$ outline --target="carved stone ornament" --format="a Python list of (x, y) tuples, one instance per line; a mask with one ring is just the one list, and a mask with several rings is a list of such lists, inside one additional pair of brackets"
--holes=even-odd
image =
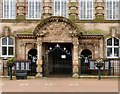
[(6, 37), (10, 36), (11, 34), (11, 32), (10, 27), (6, 26), (3, 28), (3, 30), (2, 35)]
[(71, 36), (71, 34), (74, 35), (78, 35), (79, 30), (78, 29), (76, 25), (68, 19), (63, 17), (56, 17), (52, 16), (54, 17), (50, 17), (41, 21), (40, 24), (39, 23), (35, 29), (34, 28), (33, 34), (36, 36), (42, 36), (40, 37), (49, 36), (66, 36), (67, 34), (65, 33), (69, 33)]
[(113, 37), (115, 37), (117, 34), (117, 28), (113, 27), (112, 27), (110, 31), (110, 35)]

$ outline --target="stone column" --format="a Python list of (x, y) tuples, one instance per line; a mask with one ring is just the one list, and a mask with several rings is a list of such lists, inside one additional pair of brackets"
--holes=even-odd
[(37, 41), (37, 52), (38, 50), (37, 59), (37, 71), (36, 69), (37, 72), (36, 77), (42, 77), (43, 76), (42, 73), (42, 43), (41, 38), (38, 38)]
[(79, 76), (79, 68), (78, 57), (79, 53), (78, 49), (79, 43), (77, 38), (75, 38), (75, 41), (73, 43), (73, 76), (74, 78), (78, 78)]

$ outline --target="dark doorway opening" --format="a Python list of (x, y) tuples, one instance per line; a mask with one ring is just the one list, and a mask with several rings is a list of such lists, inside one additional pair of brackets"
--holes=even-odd
[(50, 43), (46, 44), (46, 46), (47, 50), (46, 48), (46, 54), (44, 56), (43, 68), (43, 72), (44, 76), (62, 76), (66, 75), (66, 76), (68, 75), (69, 77), (72, 73), (72, 44), (68, 43), (64, 44), (60, 43), (62, 44), (58, 43), (60, 44), (54, 43)]
[(90, 74), (89, 71), (90, 73), (89, 68), (89, 59), (93, 58), (92, 57), (92, 52), (88, 49), (84, 49), (81, 53), (81, 73), (82, 75), (86, 75)]
[(30, 66), (30, 72), (29, 70), (28, 75), (33, 76), (35, 76), (37, 72), (36, 73), (37, 64), (36, 66), (37, 56), (37, 50), (35, 49), (30, 49), (28, 53), (28, 59), (31, 61)]

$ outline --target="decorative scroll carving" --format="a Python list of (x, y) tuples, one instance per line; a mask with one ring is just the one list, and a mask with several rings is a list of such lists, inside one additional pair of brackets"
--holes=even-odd
[(110, 34), (113, 38), (114, 37), (117, 35), (117, 28), (115, 27), (111, 27)]
[(69, 33), (70, 30), (71, 32), (70, 28), (71, 27), (69, 27), (63, 23), (61, 23), (53, 22), (53, 23), (46, 27), (45, 31), (47, 32), (46, 37), (53, 37), (62, 36), (60, 37), (66, 36), (70, 36), (68, 35)]
[(2, 36), (3, 36), (7, 37), (11, 35), (11, 30), (9, 26), (5, 26), (3, 29)]
[[(76, 25), (68, 19), (63, 17), (50, 17), (46, 19), (44, 19), (44, 20), (39, 23), (41, 24), (38, 24), (33, 33), (34, 35), (38, 36), (42, 36), (42, 37), (46, 35), (47, 34), (52, 32), (53, 35), (57, 35), (62, 34), (64, 30), (69, 30), (72, 35), (74, 30), (75, 35), (76, 33), (77, 35), (79, 31)], [(50, 32), (45, 32), (47, 31), (52, 31)]]

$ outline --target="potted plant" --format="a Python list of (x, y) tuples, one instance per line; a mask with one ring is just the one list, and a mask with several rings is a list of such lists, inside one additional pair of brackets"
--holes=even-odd
[(98, 68), (102, 68), (104, 64), (104, 61), (101, 57), (99, 60), (98, 58), (95, 62), (95, 66)]

